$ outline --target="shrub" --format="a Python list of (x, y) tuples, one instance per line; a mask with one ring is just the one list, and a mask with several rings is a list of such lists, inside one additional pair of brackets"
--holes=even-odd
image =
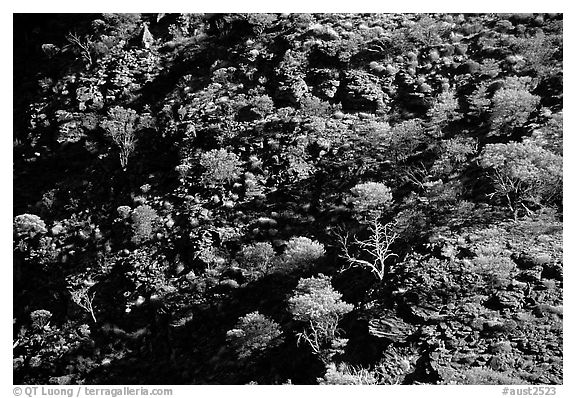
[(300, 108), (305, 115), (309, 116), (326, 117), (331, 115), (333, 111), (332, 106), (327, 102), (322, 100), (315, 96), (312, 95), (304, 97), (300, 100)]
[(282, 257), (283, 265), (290, 269), (301, 268), (305, 268), (311, 265), (315, 261), (325, 255), (324, 245), (314, 240), (314, 241), (306, 237), (293, 237), (288, 242), (284, 253)]
[(390, 189), (384, 183), (370, 182), (358, 184), (350, 190), (355, 195), (351, 200), (356, 210), (361, 214), (371, 216), (377, 216), (384, 208), (392, 203), (392, 194)]
[(562, 157), (529, 142), (520, 143), (513, 142), (505, 144), (488, 144), (481, 153), (480, 160), (480, 166), (493, 170), (491, 176), (495, 190), (494, 194), (505, 199), (516, 220), (519, 207), (528, 200), (536, 203), (545, 203), (556, 199), (562, 190)]
[(33, 329), (40, 330), (44, 329), (49, 324), (52, 314), (49, 310), (39, 309), (41, 310), (36, 310), (31, 313), (30, 317), (32, 324)]
[(394, 156), (396, 161), (403, 161), (413, 154), (414, 152), (426, 139), (423, 126), (422, 125), (422, 121), (418, 119), (411, 119), (395, 124), (392, 128), (392, 132), (390, 140), (388, 144), (389, 150)]
[(317, 380), (320, 385), (373, 385), (378, 384), (375, 375), (370, 370), (362, 368), (357, 368), (344, 363), (336, 365), (335, 363), (331, 363), (327, 366), (325, 375)]
[(471, 367), (458, 372), (451, 369), (447, 370), (442, 369), (441, 376), (443, 380), (442, 384), (476, 385), (523, 385), (528, 383), (519, 377), (510, 375), (506, 372), (499, 372), (490, 368), (482, 367)]
[(441, 174), (450, 174), (457, 170), (458, 167), (464, 164), (468, 155), (476, 154), (477, 148), (477, 142), (473, 138), (465, 137), (456, 137), (442, 142), (440, 146), (441, 150), (441, 154), (440, 158), (436, 160), (432, 167), (431, 172)]
[(259, 242), (243, 247), (239, 255), (238, 259), (241, 265), (250, 272), (249, 279), (256, 279), (261, 276), (267, 274), (274, 261), (276, 254), (272, 246), (269, 242)]
[(202, 154), (200, 161), (201, 166), (205, 169), (202, 175), (202, 181), (208, 185), (220, 185), (231, 182), (239, 176), (241, 163), (238, 156), (223, 149), (215, 149)]
[(30, 214), (23, 214), (15, 217), (13, 226), (15, 234), (19, 237), (26, 236), (32, 238), (38, 234), (43, 234), (47, 232), (45, 223), (39, 216)]
[(547, 121), (545, 125), (536, 130), (533, 131), (531, 136), (524, 138), (524, 141), (529, 141), (558, 155), (562, 155), (563, 149), (563, 116), (561, 111), (560, 113), (551, 115), (551, 119)]
[(304, 340), (312, 349), (315, 354), (322, 354), (324, 344), (331, 342), (336, 338), (337, 332), (337, 326), (343, 315), (351, 311), (353, 306), (341, 300), (342, 295), (333, 289), (329, 278), (321, 273), (318, 277), (304, 278), (300, 280), (293, 295), (288, 302), (289, 311), (293, 316), (295, 320), (303, 322), (307, 325), (303, 331), (298, 334), (298, 342)]
[(454, 91), (445, 91), (438, 96), (433, 105), (428, 111), (427, 115), (430, 119), (430, 121), (440, 136), (442, 127), (443, 129), (447, 124), (457, 118), (458, 101)]
[(274, 109), (274, 104), (272, 99), (267, 95), (263, 95), (255, 97), (251, 100), (252, 110), (258, 114), (263, 117), (271, 113)]
[(128, 206), (122, 205), (124, 206), (119, 206), (117, 209), (117, 211), (120, 217), (124, 219), (128, 218), (130, 214), (132, 211), (132, 209)]
[(491, 112), (490, 120), (492, 129), (495, 130), (494, 134), (507, 134), (511, 129), (521, 126), (526, 123), (530, 115), (536, 108), (539, 103), (540, 98), (521, 88), (510, 88), (504, 87), (496, 91), (492, 99)]
[(233, 347), (241, 359), (249, 357), (264, 350), (280, 343), (279, 337), (282, 333), (278, 324), (256, 311), (240, 317), (234, 329), (229, 330), (226, 335), (228, 343)]
[(132, 240), (135, 243), (141, 243), (147, 240), (151, 237), (153, 230), (154, 224), (158, 217), (156, 211), (147, 205), (140, 205), (133, 211), (131, 216), (133, 232), (134, 234)]

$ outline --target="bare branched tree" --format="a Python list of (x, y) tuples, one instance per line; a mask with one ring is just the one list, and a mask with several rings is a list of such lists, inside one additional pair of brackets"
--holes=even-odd
[(85, 36), (82, 38), (76, 33), (69, 33), (66, 37), (69, 43), (79, 50), (82, 57), (87, 63), (88, 67), (92, 65), (93, 61), (91, 48), (93, 41), (92, 36)]
[[(343, 252), (342, 258), (346, 260), (348, 264), (342, 269), (345, 270), (354, 267), (359, 267), (369, 269), (381, 282), (386, 276), (386, 261), (392, 257), (398, 256), (389, 249), (399, 235), (392, 230), (395, 223), (382, 224), (375, 217), (369, 226), (370, 236), (367, 240), (361, 240), (354, 236), (351, 238), (349, 232), (339, 235), (340, 242)], [(354, 246), (357, 247), (359, 252), (358, 255), (351, 255), (350, 248)], [(360, 258), (363, 254), (370, 260), (365, 260)]]
[(77, 289), (73, 290), (71, 289), (70, 291), (72, 299), (75, 303), (86, 311), (90, 314), (95, 323), (97, 323), (97, 321), (94, 310), (93, 305), (95, 294), (94, 292), (90, 292), (90, 286), (82, 286)]

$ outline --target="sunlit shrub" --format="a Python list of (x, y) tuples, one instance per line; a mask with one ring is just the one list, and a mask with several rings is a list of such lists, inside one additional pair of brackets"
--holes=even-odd
[(240, 317), (234, 329), (229, 330), (226, 335), (228, 343), (237, 353), (239, 358), (246, 358), (272, 347), (280, 343), (279, 337), (282, 333), (280, 328), (277, 323), (256, 311)]
[(23, 214), (15, 217), (13, 227), (15, 232), (17, 236), (22, 237), (26, 236), (29, 237), (33, 237), (38, 234), (42, 234), (47, 232), (45, 223), (39, 216), (30, 214)]
[(409, 156), (413, 155), (415, 151), (422, 143), (426, 142), (426, 138), (422, 124), (422, 121), (418, 119), (410, 119), (396, 124), (392, 126), (392, 133), (390, 136), (390, 140), (388, 143), (388, 148), (390, 152), (394, 157), (396, 161), (405, 161)]
[(292, 297), (288, 300), (288, 310), (293, 316), (295, 320), (303, 322), (306, 325), (303, 331), (298, 334), (298, 341), (305, 341), (311, 348), (315, 354), (321, 354), (324, 349), (326, 344), (331, 342), (336, 339), (338, 324), (344, 314), (352, 311), (353, 306), (341, 300), (342, 295), (333, 289), (329, 277), (321, 274), (316, 277), (306, 278), (300, 279)]
[(238, 259), (239, 262), (242, 267), (248, 270), (250, 279), (256, 279), (261, 276), (267, 274), (271, 266), (273, 265), (276, 254), (272, 246), (269, 242), (256, 242), (256, 243), (243, 247), (239, 254)]
[(365, 182), (357, 185), (350, 190), (354, 196), (352, 197), (351, 201), (358, 213), (370, 216), (377, 215), (388, 206), (392, 203), (392, 194), (390, 188), (383, 183), (371, 182)]
[(556, 199), (562, 190), (562, 157), (529, 142), (520, 143), (512, 142), (505, 144), (488, 144), (481, 153), (480, 165), (485, 168), (491, 169), (491, 177), (494, 184), (495, 194), (506, 200), (508, 206), (516, 218), (519, 208), (523, 202), (528, 200), (538, 203), (545, 203)]
[(132, 211), (132, 209), (128, 206), (122, 205), (124, 206), (119, 206), (117, 209), (117, 211), (120, 217), (124, 219), (129, 217)]
[(458, 107), (458, 101), (454, 91), (445, 91), (438, 96), (432, 106), (427, 113), (427, 115), (430, 119), (431, 124), (435, 127), (438, 135), (440, 135), (442, 129), (450, 122), (456, 119), (458, 115), (457, 111)]
[(133, 236), (132, 240), (136, 243), (141, 243), (147, 240), (151, 237), (154, 228), (154, 224), (158, 217), (156, 211), (147, 205), (140, 205), (132, 212), (131, 216), (133, 232)]
[(320, 385), (373, 385), (378, 384), (375, 375), (370, 370), (362, 368), (357, 368), (344, 363), (336, 365), (335, 363), (331, 363), (326, 367), (326, 372), (322, 378), (318, 378), (317, 380)]
[(536, 108), (540, 101), (539, 97), (530, 93), (526, 87), (528, 82), (521, 79), (510, 79), (506, 79), (505, 85), (494, 93), (491, 102), (491, 111), (490, 120), (493, 134), (506, 134), (513, 128), (522, 126), (527, 122), (530, 115)]
[(263, 117), (271, 113), (274, 109), (274, 104), (272, 99), (267, 95), (261, 95), (251, 99), (252, 110), (258, 114)]
[(32, 324), (32, 328), (36, 330), (41, 330), (45, 328), (49, 323), (53, 313), (47, 310), (41, 309), (33, 311), (30, 315), (30, 317)]
[(231, 182), (239, 177), (241, 163), (238, 156), (236, 154), (229, 152), (224, 149), (214, 149), (201, 155), (200, 163), (204, 170), (202, 177), (202, 181), (209, 186), (218, 185)]
[(473, 138), (465, 137), (457, 137), (442, 142), (440, 146), (441, 150), (441, 154), (440, 158), (436, 160), (432, 167), (431, 172), (441, 174), (449, 174), (455, 171), (466, 162), (468, 156), (476, 153), (478, 144)]
[(325, 255), (324, 245), (314, 240), (312, 240), (306, 237), (293, 237), (288, 242), (284, 253), (282, 256), (283, 267), (290, 269), (297, 269), (309, 267), (317, 260)]

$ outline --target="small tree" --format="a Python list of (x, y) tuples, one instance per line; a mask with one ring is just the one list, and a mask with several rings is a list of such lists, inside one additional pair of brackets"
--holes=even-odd
[(80, 285), (75, 288), (70, 288), (69, 291), (71, 295), (72, 301), (87, 312), (92, 318), (95, 323), (97, 322), (93, 305), (95, 294), (94, 292), (90, 292), (90, 286)]
[(488, 144), (481, 153), (480, 160), (480, 166), (491, 170), (491, 176), (495, 190), (493, 194), (505, 199), (509, 208), (512, 212), (516, 221), (519, 209), (527, 201), (538, 203), (549, 202), (558, 196), (562, 189), (562, 157), (540, 147), (530, 142), (517, 143), (517, 141), (505, 144)]
[(282, 333), (278, 324), (256, 311), (239, 318), (235, 328), (227, 331), (227, 341), (236, 351), (241, 359), (249, 357), (256, 353), (261, 352), (280, 343), (279, 337)]
[(134, 151), (135, 147), (136, 137), (135, 133), (142, 125), (136, 111), (117, 106), (109, 110), (108, 114), (108, 118), (101, 123), (102, 128), (105, 130), (108, 136), (120, 150), (120, 160), (123, 170), (125, 170), (128, 162), (128, 159)]
[[(387, 272), (387, 267), (386, 263), (388, 259), (397, 255), (389, 249), (399, 235), (391, 228), (395, 225), (391, 223), (383, 224), (375, 217), (369, 227), (370, 237), (364, 241), (354, 237), (350, 243), (350, 236), (347, 232), (339, 237), (343, 252), (342, 256), (349, 264), (342, 269), (345, 270), (354, 267), (359, 267), (368, 269), (381, 281), (385, 279)], [(359, 253), (356, 257), (350, 253), (350, 246), (357, 246)], [(360, 256), (367, 258), (367, 259), (360, 258)]]
[(298, 342), (305, 341), (311, 348), (314, 354), (322, 354), (325, 352), (323, 348), (328, 343), (338, 343), (337, 334), (339, 321), (341, 320), (343, 315), (351, 311), (353, 306), (341, 300), (342, 295), (333, 289), (329, 278), (321, 273), (318, 277), (304, 278), (300, 280), (294, 293), (288, 302), (289, 312), (293, 315), (294, 319), (305, 323), (306, 327), (302, 332), (298, 333)]

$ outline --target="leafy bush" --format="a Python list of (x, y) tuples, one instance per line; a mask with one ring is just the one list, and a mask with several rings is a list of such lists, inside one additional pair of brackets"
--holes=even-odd
[(234, 329), (229, 330), (226, 335), (228, 343), (233, 347), (241, 359), (249, 357), (264, 350), (280, 343), (279, 337), (282, 333), (278, 324), (256, 311), (240, 317)]
[(493, 134), (507, 134), (511, 129), (524, 125), (527, 121), (530, 115), (536, 108), (540, 101), (539, 97), (532, 94), (525, 89), (513, 87), (512, 88), (504, 87), (496, 91), (492, 99), (491, 112), (490, 118)]
[(323, 350), (323, 346), (336, 338), (337, 334), (337, 326), (343, 315), (353, 310), (353, 306), (341, 300), (342, 295), (333, 289), (329, 277), (321, 274), (316, 277), (306, 278), (300, 279), (292, 297), (288, 300), (288, 308), (295, 320), (300, 321), (306, 324), (305, 329), (298, 334), (298, 341), (305, 341), (312, 349), (315, 354), (321, 354)]
[(405, 161), (409, 156), (413, 155), (415, 150), (426, 140), (421, 120), (417, 119), (411, 119), (403, 121), (392, 126), (392, 132), (388, 146), (389, 151), (393, 154), (396, 161)]
[(156, 211), (147, 205), (140, 205), (133, 211), (131, 217), (133, 232), (133, 236), (132, 241), (136, 243), (141, 243), (147, 240), (151, 237), (153, 230), (154, 224), (158, 217)]
[(125, 219), (129, 217), (132, 211), (132, 209), (128, 206), (123, 205), (118, 207), (117, 210), (118, 213), (121, 218)]
[(32, 238), (38, 234), (43, 234), (47, 232), (45, 223), (39, 216), (30, 214), (23, 214), (15, 217), (13, 226), (15, 234), (19, 237), (24, 237), (24, 236)]
[(41, 309), (33, 311), (30, 315), (30, 317), (32, 324), (32, 328), (36, 330), (41, 330), (45, 328), (49, 323), (53, 313), (47, 310)]
[(510, 209), (516, 218), (520, 206), (526, 201), (531, 201), (537, 203), (545, 203), (556, 199), (562, 190), (562, 157), (529, 142), (520, 143), (513, 142), (505, 144), (488, 144), (481, 153), (480, 160), (480, 166), (493, 170), (491, 175), (496, 195), (505, 199)]
[(428, 110), (427, 115), (430, 119), (431, 123), (435, 128), (439, 136), (441, 133), (441, 129), (445, 127), (450, 122), (457, 119), (458, 100), (457, 99), (454, 91), (445, 91), (437, 97), (432, 107)]
[(457, 137), (442, 142), (440, 146), (441, 150), (441, 154), (440, 158), (436, 160), (432, 167), (431, 172), (441, 174), (450, 174), (458, 170), (458, 167), (463, 165), (466, 161), (468, 156), (476, 153), (478, 144), (473, 138), (465, 137)]
[(273, 264), (276, 254), (272, 246), (269, 242), (256, 242), (256, 243), (243, 247), (239, 254), (238, 259), (242, 267), (246, 268), (249, 272), (249, 279), (256, 279), (262, 275), (266, 275)]
[(533, 131), (531, 136), (524, 138), (524, 142), (529, 141), (558, 155), (562, 155), (563, 151), (563, 115), (561, 111), (560, 113), (551, 115), (550, 120), (545, 125), (538, 129)]
[(219, 185), (233, 181), (239, 176), (241, 163), (238, 156), (236, 154), (229, 152), (224, 149), (215, 149), (202, 154), (200, 161), (201, 166), (205, 169), (202, 175), (202, 181), (210, 186)]
[(312, 95), (303, 97), (300, 101), (300, 108), (302, 112), (309, 116), (326, 117), (332, 114), (334, 108), (328, 102), (324, 101), (317, 97)]
[(272, 99), (267, 95), (262, 95), (255, 97), (251, 100), (252, 110), (258, 114), (263, 117), (271, 113), (274, 109), (274, 104)]
[(392, 194), (390, 188), (383, 183), (371, 182), (365, 182), (357, 185), (350, 190), (355, 195), (351, 200), (356, 210), (361, 214), (371, 216), (376, 216), (381, 213), (381, 211), (392, 203)]
[(293, 237), (288, 241), (286, 249), (282, 256), (283, 267), (290, 269), (300, 269), (309, 267), (312, 263), (325, 255), (324, 245), (314, 240), (314, 241), (306, 237)]

